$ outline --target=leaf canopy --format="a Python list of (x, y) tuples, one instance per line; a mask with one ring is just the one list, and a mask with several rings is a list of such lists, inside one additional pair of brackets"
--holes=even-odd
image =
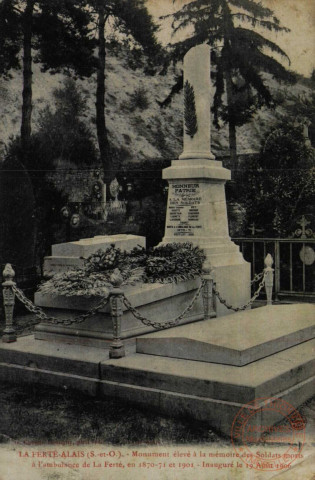
[[(245, 102), (244, 109), (249, 115), (253, 113), (253, 107), (258, 108), (264, 104), (268, 106), (272, 106), (272, 96), (260, 73), (267, 72), (273, 75), (277, 80), (292, 82), (296, 79), (294, 74), (286, 69), (283, 64), (274, 56), (280, 57), (290, 64), (289, 58), (285, 51), (271, 40), (262, 34), (261, 30), (266, 30), (278, 32), (289, 32), (287, 28), (281, 25), (279, 19), (274, 15), (273, 11), (255, 0), (193, 0), (171, 15), (174, 33), (189, 27), (193, 27), (193, 33), (186, 38), (172, 45), (172, 60), (176, 61), (184, 56), (190, 48), (198, 44), (207, 43), (212, 46), (212, 60), (216, 67), (213, 73), (216, 90), (214, 97), (213, 109), (217, 126), (219, 116), (224, 117), (224, 121), (237, 121), (235, 116), (236, 110), (232, 104), (234, 100), (235, 106), (240, 107), (238, 99), (229, 98), (228, 113), (223, 104), (226, 82), (230, 78), (232, 94), (239, 93), (236, 85), (240, 79), (244, 82), (248, 91), (252, 90), (256, 95), (256, 99), (249, 93), (250, 104)], [(254, 29), (259, 27), (259, 31)]]

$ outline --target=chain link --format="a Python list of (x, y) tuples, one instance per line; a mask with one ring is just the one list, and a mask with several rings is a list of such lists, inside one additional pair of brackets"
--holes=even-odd
[[(35, 305), (26, 297), (21, 289), (14, 285), (12, 289), (16, 296), (26, 308), (27, 310), (36, 315), (36, 317), (40, 319), (40, 321), (48, 321), (49, 323), (56, 324), (70, 325), (76, 323), (76, 324), (84, 322), (87, 318), (94, 315), (103, 307), (108, 303), (108, 298), (103, 299), (100, 303), (85, 313), (72, 318), (68, 318), (64, 319), (58, 318), (52, 316), (48, 316), (41, 308)], [(31, 324), (36, 326), (36, 323)]]
[[(49, 316), (39, 307), (33, 304), (16, 285), (12, 285), (12, 289), (16, 296), (26, 308), (27, 310), (36, 315), (37, 318), (41, 321), (48, 321), (49, 323), (56, 324), (70, 325), (84, 322), (87, 318), (94, 315), (109, 302), (108, 298), (103, 299), (100, 303), (85, 313), (72, 318), (63, 319)], [(165, 322), (155, 322), (145, 317), (134, 307), (132, 305), (125, 295), (123, 293), (123, 302), (126, 308), (139, 320), (146, 326), (150, 326), (156, 329), (166, 329), (176, 326), (192, 308), (199, 297), (202, 290), (207, 280), (202, 279), (201, 283), (191, 302), (178, 317), (171, 321)], [(253, 284), (262, 278), (256, 291), (253, 296), (245, 305), (238, 307), (234, 307), (225, 300), (217, 289), (215, 284), (213, 284), (213, 292), (224, 306), (228, 309), (236, 312), (245, 310), (255, 301), (259, 294), (265, 283), (265, 273), (264, 271), (259, 274), (256, 274), (251, 283)], [(37, 325), (34, 321), (31, 325)]]
[(223, 304), (227, 309), (232, 310), (236, 312), (246, 310), (249, 306), (253, 304), (253, 303), (259, 295), (261, 290), (263, 287), (265, 283), (265, 277), (266, 275), (264, 271), (263, 273), (263, 278), (258, 287), (258, 288), (251, 299), (244, 305), (239, 307), (234, 307), (230, 304), (221, 296), (219, 292), (216, 288), (215, 283), (213, 286), (213, 291), (219, 300), (221, 304)]
[(252, 285), (261, 279), (264, 275), (264, 271), (263, 271), (260, 273), (255, 275), (252, 281), (251, 280), (251, 285)]
[(132, 306), (130, 302), (124, 294), (123, 298), (123, 302), (127, 309), (133, 314), (135, 318), (141, 321), (144, 325), (152, 327), (156, 329), (165, 329), (173, 327), (177, 325), (183, 318), (192, 308), (200, 295), (205, 283), (203, 279), (195, 295), (190, 303), (178, 317), (171, 321), (160, 323), (162, 322), (155, 322), (148, 319), (141, 314), (136, 308)]

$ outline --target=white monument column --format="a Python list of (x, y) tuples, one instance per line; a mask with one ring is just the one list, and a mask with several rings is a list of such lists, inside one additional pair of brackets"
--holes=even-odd
[(185, 106), (187, 101), (189, 110), (189, 100), (187, 89), (192, 88), (195, 103), (196, 119), (196, 123), (197, 131), (191, 136), (187, 131), (187, 127), (185, 124), (186, 113), (188, 116), (190, 112), (185, 112), (184, 119), (184, 149), (179, 159), (215, 159), (210, 150), (211, 121), (210, 68), (210, 46), (203, 44), (189, 50), (184, 59), (184, 88)]
[[(165, 233), (162, 244), (174, 242), (191, 242), (204, 250), (207, 255), (207, 259), (214, 270), (217, 287), (224, 298), (231, 304), (239, 306), (247, 302), (250, 297), (250, 264), (244, 260), (238, 246), (233, 243), (229, 235), (225, 193), (225, 182), (231, 178), (230, 171), (222, 167), (222, 162), (215, 160), (211, 150), (211, 117), (210, 46), (203, 44), (189, 50), (184, 60), (184, 149), (178, 160), (173, 161), (171, 167), (163, 170), (163, 178), (168, 180), (169, 186)], [(217, 301), (216, 308), (217, 316), (232, 313)]]

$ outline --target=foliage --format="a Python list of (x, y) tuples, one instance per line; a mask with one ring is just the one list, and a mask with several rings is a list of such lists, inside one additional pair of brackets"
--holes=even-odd
[(128, 164), (123, 165), (117, 175), (117, 177), (119, 184), (126, 188), (126, 184), (131, 183), (132, 187), (132, 191), (130, 194), (130, 198), (139, 200), (152, 195), (161, 195), (165, 186), (168, 185), (166, 181), (162, 179), (162, 170), (170, 166), (170, 161), (165, 159), (151, 159), (147, 159), (134, 163), (129, 162)]
[[(160, 194), (156, 194), (146, 198), (141, 201), (142, 205), (140, 210), (135, 214), (135, 222), (139, 227), (138, 234), (146, 237), (147, 245), (150, 247), (156, 245), (162, 240), (165, 225), (166, 211), (166, 200), (164, 196)], [(147, 183), (146, 188), (151, 187)]]
[(104, 251), (100, 250), (89, 257), (86, 261), (84, 268), (57, 274), (40, 286), (40, 292), (45, 293), (69, 296), (107, 296), (118, 278), (122, 279), (122, 285), (132, 285), (140, 282), (151, 283), (155, 282), (168, 283), (191, 279), (201, 274), (202, 266), (205, 259), (204, 253), (198, 248), (189, 243), (175, 243), (165, 245), (146, 251), (142, 248), (135, 248), (129, 253), (123, 252), (113, 245)]
[(21, 32), (19, 26), (19, 22), (17, 14), (14, 8), (14, 3), (7, 0), (3, 0), (0, 4), (0, 75), (3, 75), (6, 79), (10, 77), (9, 70), (19, 68), (20, 64), (18, 56), (21, 42)]
[(1, 164), (0, 178), (0, 263), (3, 264), (8, 262), (19, 268), (25, 268), (34, 266), (35, 240), (35, 203), (32, 185), (28, 173), (17, 158), (8, 158)]
[(42, 0), (3, 0), (0, 6), (0, 52), (1, 64), (0, 74), (6, 73), (12, 68), (20, 67), (19, 54), (25, 40), (25, 24), (27, 11), (29, 7), (31, 18), (31, 41), (35, 54), (35, 61), (42, 63), (44, 70), (50, 70), (55, 73), (64, 69), (71, 69), (81, 76), (90, 76), (93, 68), (93, 49), (96, 43), (89, 35), (89, 17), (84, 9), (84, 0), (69, 1), (65, 0), (56, 0), (52, 1)]
[(161, 47), (157, 41), (155, 34), (158, 30), (158, 26), (153, 21), (151, 16), (148, 12), (146, 5), (146, 0), (112, 0), (104, 2), (107, 13), (111, 13), (115, 18), (115, 27), (123, 33), (131, 35), (147, 56), (147, 61), (151, 64), (151, 59), (157, 55), (162, 54)]
[(313, 210), (315, 191), (315, 179), (314, 156), (313, 150), (305, 144), (302, 127), (298, 127), (291, 123), (285, 122), (268, 131), (264, 140), (259, 158), (247, 163), (246, 169), (243, 173), (240, 195), (247, 211), (248, 224), (255, 222), (256, 227), (264, 228), (264, 236), (290, 236), (295, 228), (296, 222), (303, 214), (315, 214)]
[(0, 7), (0, 38), (0, 50), (4, 53), (0, 54), (0, 74), (7, 75), (11, 68), (18, 68), (20, 64), (20, 51), (23, 51), (22, 59), (23, 63), (23, 96), (21, 131), (21, 141), (25, 149), (29, 144), (31, 133), (32, 103), (32, 70), (33, 54), (35, 61), (42, 63), (43, 70), (50, 70), (54, 73), (62, 70), (73, 71), (82, 76), (91, 76), (94, 62), (93, 51), (96, 42), (89, 36), (89, 15), (84, 8), (85, 0), (75, 0), (70, 2), (66, 0), (56, 0), (52, 2), (45, 0), (5, 0)]
[(294, 122), (298, 122), (303, 123), (308, 120), (309, 126), (308, 124), (309, 136), (310, 140), (313, 146), (315, 145), (315, 92), (313, 91), (309, 96), (305, 95), (300, 95), (296, 96), (291, 94), (287, 95), (287, 101), (286, 109), (288, 113)]
[(53, 294), (61, 294), (67, 296), (78, 296), (82, 295), (86, 297), (95, 296), (101, 296), (108, 297), (111, 285), (107, 276), (102, 273), (91, 272), (88, 274), (83, 270), (72, 270), (67, 272), (54, 275), (50, 280), (40, 286), (39, 292)]
[(133, 110), (137, 108), (141, 110), (145, 110), (148, 108), (149, 104), (148, 95), (147, 97), (147, 92), (144, 87), (140, 86), (135, 89), (135, 91), (131, 94), (130, 103), (130, 109)]
[(54, 170), (59, 161), (69, 161), (79, 165), (86, 165), (95, 164), (97, 158), (95, 149), (93, 136), (91, 131), (82, 119), (84, 117), (86, 106), (85, 100), (77, 85), (74, 80), (70, 78), (66, 78), (63, 86), (54, 90), (53, 95), (56, 107), (54, 112), (48, 105), (40, 113), (36, 132), (31, 136), (27, 150), (23, 149), (19, 137), (12, 139), (8, 146), (8, 151), (10, 155), (16, 155), (30, 172), (32, 179), (35, 183), (45, 175), (45, 171)]
[[(189, 28), (193, 30), (186, 37), (172, 46), (172, 57), (176, 62), (184, 56), (191, 47), (204, 43), (211, 45), (212, 49), (212, 61), (217, 66), (213, 74), (216, 89), (213, 104), (214, 118), (216, 125), (220, 127), (219, 118), (229, 123), (230, 148), (232, 157), (236, 157), (236, 126), (248, 121), (253, 112), (263, 105), (272, 106), (273, 104), (271, 92), (261, 77), (260, 71), (270, 72), (277, 80), (293, 81), (295, 77), (289, 72), (274, 58), (274, 54), (288, 60), (286, 53), (276, 44), (262, 35), (259, 31), (268, 30), (278, 32), (288, 32), (289, 30), (282, 26), (271, 10), (255, 0), (216, 0), (212, 2), (208, 0), (194, 0), (185, 4), (175, 13), (167, 16), (172, 18), (173, 33)], [(182, 83), (182, 79), (178, 77), (176, 82), (179, 88)], [(227, 101), (224, 105), (225, 92)], [(163, 103), (169, 102), (168, 97)], [(179, 90), (173, 87), (173, 92)]]
[(186, 134), (193, 138), (196, 133), (198, 129), (195, 104), (195, 99), (194, 90), (191, 84), (186, 80), (184, 87), (184, 108), (185, 130)]
[[(12, 139), (8, 147), (6, 163), (13, 166), (17, 162), (23, 162), (23, 167), (27, 172), (30, 186), (26, 187), (28, 182), (24, 182), (23, 189), (28, 189), (32, 192), (34, 204), (33, 209), (33, 222), (36, 234), (35, 242), (36, 248), (36, 255), (40, 263), (41, 263), (44, 256), (48, 254), (48, 250), (55, 240), (55, 230), (60, 221), (60, 217), (59, 213), (61, 208), (66, 202), (66, 196), (59, 192), (56, 188), (47, 178), (47, 171), (54, 170), (53, 157), (54, 151), (47, 147), (46, 143), (43, 145), (42, 141), (46, 142), (47, 138), (40, 133), (31, 136), (30, 142), (27, 150), (23, 150), (19, 137)], [(5, 221), (10, 225), (10, 217)], [(22, 229), (25, 234), (29, 229)], [(10, 214), (12, 218), (12, 212)]]
[(41, 62), (44, 71), (49, 70), (53, 73), (64, 71), (67, 73), (73, 72), (81, 77), (90, 77), (94, 70), (95, 66), (95, 59), (93, 54), (96, 43), (95, 39), (90, 34), (90, 17), (87, 12), (85, 0), (54, 0), (53, 2), (45, 0), (37, 0), (39, 8), (38, 12), (34, 11), (34, 20), (33, 35), (37, 49), (36, 62)]
[[(163, 236), (165, 224), (166, 206), (166, 192), (167, 182), (162, 179), (162, 170), (169, 166), (169, 160), (163, 159), (156, 159), (153, 161), (150, 159), (135, 163), (129, 163), (121, 168), (117, 176), (118, 181), (125, 191), (127, 191), (126, 197), (129, 203), (136, 201), (140, 203), (139, 209), (135, 209), (134, 217), (134, 222), (139, 227), (137, 234), (145, 236), (147, 241), (147, 246), (151, 247), (160, 242)], [(128, 192), (127, 184), (131, 184), (132, 190)]]
[(260, 163), (262, 168), (270, 170), (280, 170), (293, 169), (297, 167), (304, 168), (310, 167), (312, 164), (312, 149), (306, 145), (303, 133), (302, 126), (297, 126), (290, 122), (285, 122), (285, 121), (267, 132), (264, 139), (261, 151)]
[(83, 120), (86, 108), (85, 100), (82, 94), (74, 80), (70, 78), (66, 78), (62, 87), (54, 90), (53, 95), (56, 107), (54, 113), (49, 106), (48, 106), (40, 112), (38, 126), (38, 130), (35, 136), (40, 144), (43, 158), (50, 158), (52, 164), (56, 164), (56, 161), (62, 160), (69, 161), (77, 165), (92, 165), (96, 163), (97, 157), (93, 136), (90, 129)]
[[(161, 48), (156, 39), (155, 34), (157, 27), (154, 23), (145, 5), (145, 0), (87, 0), (91, 10), (90, 20), (96, 25), (98, 50), (96, 64), (97, 81), (96, 98), (96, 125), (98, 142), (101, 162), (103, 166), (105, 180), (107, 184), (114, 178), (117, 170), (113, 156), (111, 143), (108, 137), (108, 132), (106, 127), (105, 104), (105, 96), (106, 86), (105, 81), (106, 59), (105, 36), (109, 25), (111, 31), (118, 32), (120, 37), (130, 49), (138, 50), (145, 54), (148, 67), (146, 73), (148, 73), (149, 67), (152, 63), (152, 58), (156, 59), (160, 54)], [(142, 103), (141, 107), (146, 105)]]
[(205, 259), (205, 256), (202, 250), (188, 242), (186, 243), (177, 243), (162, 245), (152, 250), (152, 254), (149, 254), (145, 269), (147, 276), (149, 282), (159, 282), (166, 283), (194, 278), (201, 274), (202, 265)]

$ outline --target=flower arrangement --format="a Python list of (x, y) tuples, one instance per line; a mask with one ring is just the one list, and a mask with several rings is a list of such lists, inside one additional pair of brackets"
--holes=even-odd
[(107, 250), (99, 250), (87, 258), (84, 267), (62, 273), (56, 274), (51, 278), (40, 285), (39, 291), (46, 294), (70, 296), (83, 296), (87, 297), (98, 296), (107, 297), (119, 277), (122, 281), (121, 285), (133, 285), (137, 283), (170, 283), (192, 279), (200, 275), (205, 256), (200, 248), (189, 243), (173, 243), (160, 246), (147, 251), (143, 248), (138, 247), (127, 253), (112, 245)]

